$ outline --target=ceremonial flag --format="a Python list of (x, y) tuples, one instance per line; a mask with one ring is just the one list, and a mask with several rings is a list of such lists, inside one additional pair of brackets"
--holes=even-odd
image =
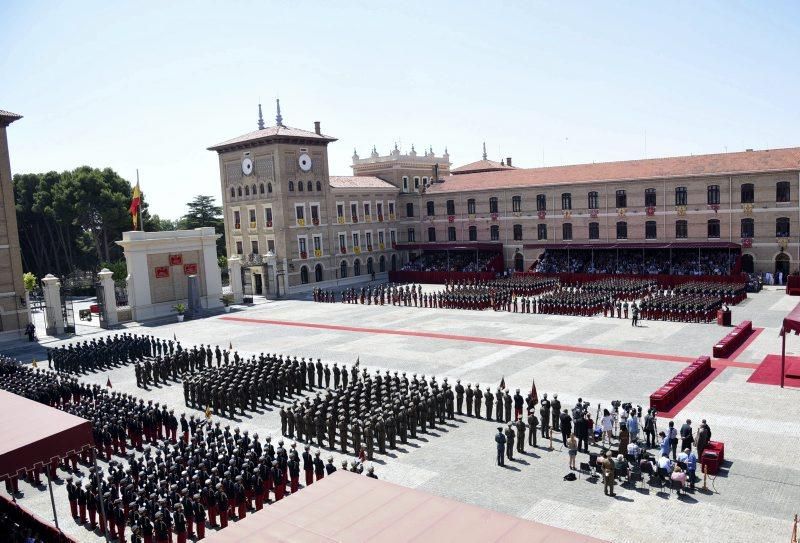
[(205, 415), (206, 419), (210, 419), (211, 417), (212, 412), (211, 411), (210, 406), (207, 406), (205, 410)]
[(174, 332), (173, 336), (173, 340), (176, 341), (177, 341), (176, 335)]
[(138, 180), (133, 190), (131, 203), (129, 209), (129, 213), (131, 214), (133, 226), (134, 230), (138, 229), (139, 215), (140, 208), (141, 202), (141, 193)]
[(360, 362), (360, 356), (358, 356), (356, 361), (355, 366), (359, 366)]
[(229, 342), (229, 350), (232, 350), (232, 342)]
[(501, 379), (500, 385), (500, 389), (503, 390), (505, 389), (505, 386), (504, 375)]
[(112, 384), (110, 380), (110, 377), (108, 377), (107, 381), (107, 385), (105, 385), (109, 388), (112, 388)]
[(532, 382), (531, 397), (533, 401), (534, 405), (538, 403), (538, 395), (535, 383), (535, 378)]
[(36, 360), (34, 358), (32, 362), (32, 367), (34, 368), (38, 368), (38, 365)]

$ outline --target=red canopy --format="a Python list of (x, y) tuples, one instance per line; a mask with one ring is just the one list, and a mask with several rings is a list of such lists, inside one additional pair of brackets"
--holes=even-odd
[(589, 543), (601, 540), (438, 496), (340, 470), (297, 493), (219, 531), (206, 536), (207, 543), (243, 543), (273, 541), (288, 541), (299, 542), (428, 541), (551, 543)]
[(800, 335), (800, 303), (783, 319), (783, 330), (786, 332), (793, 332)]
[(395, 246), (399, 250), (469, 250), (502, 251), (504, 245), (500, 242), (427, 242), (423, 243), (400, 243)]
[(0, 410), (3, 414), (0, 423), (0, 480), (48, 463), (54, 458), (59, 458), (93, 445), (92, 427), (90, 421), (6, 391), (0, 390)]
[(598, 250), (619, 249), (672, 249), (676, 250), (685, 249), (741, 249), (741, 245), (730, 242), (701, 241), (697, 242), (673, 242), (669, 243), (663, 242), (599, 242), (595, 243), (547, 242), (524, 244), (524, 249), (530, 249), (583, 250), (594, 249)]

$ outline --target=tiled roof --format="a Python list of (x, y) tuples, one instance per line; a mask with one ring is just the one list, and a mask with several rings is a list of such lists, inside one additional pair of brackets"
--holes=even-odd
[(5, 110), (0, 109), (0, 123), (6, 126), (15, 121), (22, 118), (22, 116)]
[(309, 131), (283, 126), (273, 126), (251, 132), (243, 135), (217, 144), (208, 148), (208, 150), (217, 151), (225, 150), (231, 147), (235, 147), (243, 145), (250, 145), (276, 139), (293, 138), (315, 140), (322, 142), (332, 142), (337, 140), (335, 138)]
[(485, 159), (474, 162), (460, 166), (451, 170), (451, 173), (456, 174), (462, 174), (476, 172), (518, 169), (512, 166), (508, 166), (503, 163)]
[(717, 154), (586, 164), (453, 175), (427, 188), (427, 193), (435, 193), (572, 184), (577, 184), (598, 182), (697, 177), (790, 171), (800, 171), (800, 148), (790, 148)]
[(377, 177), (371, 176), (330, 176), (329, 183), (332, 188), (353, 189), (369, 189), (373, 188), (388, 189), (392, 189), (397, 190), (397, 187)]

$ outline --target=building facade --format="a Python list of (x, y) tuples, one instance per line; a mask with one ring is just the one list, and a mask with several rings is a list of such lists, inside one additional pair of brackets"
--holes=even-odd
[(326, 146), (337, 139), (323, 134), (317, 122), (313, 132), (283, 126), (279, 109), (275, 127), (265, 127), (259, 115), (259, 130), (208, 148), (218, 153), (228, 255), (241, 255), (252, 293), (269, 295), (359, 282), (400, 268), (410, 256), (403, 246), (408, 243), (445, 243), (502, 242), (507, 265), (526, 270), (546, 248), (582, 244), (653, 245), (675, 244), (688, 247), (726, 242), (728, 247), (741, 247), (744, 271), (790, 272), (800, 263), (800, 148), (639, 160), (528, 169), (512, 166), (510, 157), (499, 162), (483, 159), (451, 170), (448, 151), (439, 156), (432, 151), (402, 153), (397, 146), (384, 156), (375, 149), (364, 159), (354, 152), (352, 164), (353, 176), (330, 176)]
[(18, 232), (7, 135), (7, 127), (22, 116), (6, 111), (0, 110), (0, 341), (5, 338), (16, 338), (27, 323), (27, 311), (24, 305), (25, 293), (22, 279), (23, 275)]

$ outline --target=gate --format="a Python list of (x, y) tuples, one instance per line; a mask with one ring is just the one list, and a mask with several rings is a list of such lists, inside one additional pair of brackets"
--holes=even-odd
[(107, 312), (105, 300), (105, 296), (104, 289), (101, 283), (97, 282), (95, 285), (95, 289), (98, 308), (98, 316), (100, 327), (104, 329), (108, 327), (107, 320)]
[(243, 304), (253, 304), (253, 292), (252, 277), (253, 275), (248, 267), (243, 267), (241, 270), (242, 278), (243, 300)]
[(64, 323), (64, 330), (65, 334), (75, 334), (76, 332), (74, 316), (73, 302), (70, 298), (72, 295), (72, 289), (66, 288), (62, 286), (60, 290), (61, 306)]

